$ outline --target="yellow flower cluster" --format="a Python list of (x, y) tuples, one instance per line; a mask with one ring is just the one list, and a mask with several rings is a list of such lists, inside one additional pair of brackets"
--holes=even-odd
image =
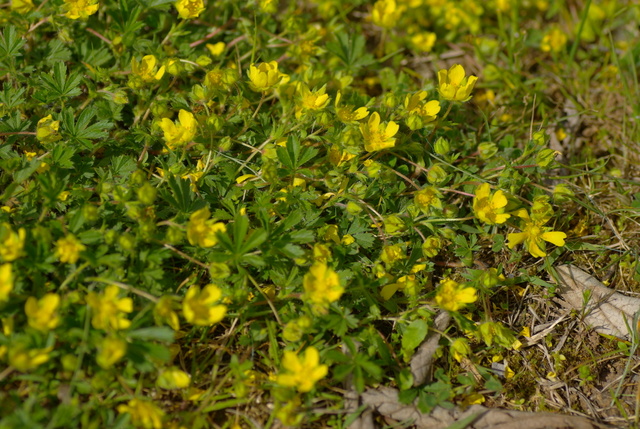
[(56, 247), (55, 254), (62, 263), (68, 263), (72, 264), (76, 263), (79, 258), (81, 252), (87, 249), (84, 245), (72, 234), (68, 234), (65, 238), (59, 239), (56, 243)]

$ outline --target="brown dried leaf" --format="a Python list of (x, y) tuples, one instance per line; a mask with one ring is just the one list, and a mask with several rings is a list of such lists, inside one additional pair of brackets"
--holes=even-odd
[(437, 349), (441, 334), (438, 332), (442, 332), (447, 328), (451, 318), (450, 314), (443, 310), (435, 319), (434, 324), (436, 331), (431, 331), (423, 342), (418, 348), (411, 360), (410, 364), (411, 372), (414, 378), (414, 386), (418, 386), (430, 381), (429, 378), (433, 361), (433, 357)]
[(514, 428), (523, 429), (564, 429), (568, 428), (581, 429), (602, 429), (608, 427), (581, 417), (550, 413), (539, 413), (515, 411), (502, 409), (490, 409), (480, 405), (476, 405), (463, 409), (456, 407), (449, 410), (438, 406), (428, 415), (422, 414), (414, 404), (401, 404), (398, 400), (398, 391), (392, 388), (382, 387), (378, 389), (370, 389), (364, 392), (362, 396), (363, 403), (368, 405), (385, 417), (407, 424), (413, 424), (416, 429), (443, 429), (449, 427), (455, 423), (467, 423), (463, 427), (470, 429), (510, 429)]
[[(569, 306), (577, 310), (584, 310), (585, 314), (584, 320), (599, 333), (625, 339), (630, 339), (628, 326), (631, 326), (634, 316), (640, 309), (640, 299), (623, 295), (605, 286), (595, 278), (578, 268), (570, 265), (556, 267), (560, 282), (559, 287), (562, 296)], [(584, 300), (589, 295), (588, 301)]]

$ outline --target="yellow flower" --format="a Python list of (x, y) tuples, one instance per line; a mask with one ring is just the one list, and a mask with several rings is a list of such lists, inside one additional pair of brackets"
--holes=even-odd
[(26, 345), (22, 344), (16, 344), (10, 346), (8, 354), (9, 365), (19, 371), (23, 372), (27, 372), (36, 368), (49, 360), (52, 347), (41, 349), (27, 349)]
[(424, 214), (428, 214), (434, 209), (438, 210), (442, 210), (443, 207), (440, 198), (441, 195), (437, 188), (428, 186), (414, 193), (414, 203)]
[(371, 17), (374, 24), (386, 28), (391, 28), (395, 26), (401, 14), (401, 9), (398, 8), (395, 0), (379, 0), (374, 4)]
[(565, 46), (567, 42), (567, 38), (566, 34), (557, 28), (552, 28), (543, 38), (541, 42), (540, 49), (545, 52), (550, 52), (557, 53), (561, 51)]
[(188, 19), (197, 18), (205, 9), (203, 0), (179, 0), (175, 2), (175, 6), (179, 14), (182, 19)]
[(209, 51), (212, 56), (217, 57), (221, 55), (224, 51), (226, 44), (223, 42), (219, 42), (215, 44), (211, 44), (207, 43), (205, 46)]
[(159, 126), (163, 131), (167, 146), (171, 149), (183, 146), (192, 141), (197, 132), (197, 123), (193, 114), (180, 108), (178, 122), (175, 123), (167, 118), (163, 118), (159, 124)]
[(488, 183), (484, 183), (477, 187), (474, 199), (473, 200), (473, 210), (477, 218), (484, 223), (491, 225), (504, 223), (511, 215), (503, 213), (508, 202), (504, 194), (501, 190), (496, 191), (492, 196), (490, 193), (490, 186)]
[(3, 223), (0, 227), (0, 257), (7, 262), (11, 262), (17, 259), (23, 255), (24, 243), (26, 235), (24, 228), (20, 228), (17, 233), (13, 231), (8, 223)]
[(157, 383), (158, 387), (168, 390), (185, 388), (189, 386), (191, 380), (190, 375), (183, 371), (175, 367), (171, 367), (161, 372), (160, 376), (158, 378)]
[(123, 313), (129, 313), (133, 311), (133, 300), (127, 297), (118, 299), (119, 287), (115, 285), (110, 285), (105, 288), (103, 295), (91, 292), (87, 295), (86, 300), (92, 311), (92, 327), (103, 330), (112, 329), (117, 330), (126, 329), (132, 324)]
[(36, 138), (41, 142), (45, 144), (54, 142), (60, 139), (61, 137), (58, 131), (60, 122), (52, 119), (52, 115), (47, 115), (39, 120), (37, 124), (36, 131)]
[(155, 304), (153, 312), (156, 323), (160, 324), (165, 323), (169, 325), (173, 329), (177, 331), (180, 327), (179, 319), (174, 307), (174, 301), (171, 296), (166, 295), (161, 297), (157, 303)]
[(360, 124), (360, 130), (363, 136), (365, 143), (365, 150), (371, 152), (380, 150), (395, 146), (396, 139), (392, 137), (399, 131), (399, 127), (395, 122), (391, 121), (386, 124), (380, 124), (380, 115), (375, 111), (370, 117), (368, 122)]
[(0, 302), (7, 301), (11, 292), (12, 292), (13, 288), (14, 281), (13, 280), (12, 265), (8, 263), (0, 265)]
[(34, 5), (32, 1), (33, 0), (12, 0), (11, 2), (10, 9), (18, 13), (23, 15), (28, 13), (29, 12), (34, 9)]
[(199, 286), (191, 286), (184, 299), (182, 307), (184, 318), (190, 323), (200, 326), (209, 326), (219, 322), (224, 318), (227, 309), (225, 305), (218, 304), (222, 295), (221, 289), (210, 283), (201, 290)]
[(163, 64), (158, 70), (157, 63), (157, 58), (153, 55), (147, 55), (142, 58), (141, 62), (138, 62), (136, 58), (132, 58), (131, 62), (132, 74), (132, 80), (130, 84), (134, 89), (142, 86), (139, 82), (149, 83), (158, 81), (163, 77), (166, 68)]
[(127, 342), (117, 337), (105, 337), (102, 341), (98, 348), (98, 353), (96, 357), (96, 361), (101, 368), (106, 369), (110, 368), (122, 358), (125, 354), (127, 349)]
[(164, 414), (162, 410), (151, 402), (134, 398), (129, 401), (126, 405), (122, 404), (117, 407), (118, 412), (130, 414), (133, 425), (140, 428), (149, 429), (161, 429), (163, 426), (162, 421)]
[(217, 233), (222, 233), (226, 231), (226, 226), (222, 223), (209, 218), (210, 216), (210, 212), (207, 207), (193, 212), (187, 225), (187, 237), (190, 244), (206, 248), (216, 245), (218, 241), (217, 237)]
[(342, 95), (340, 91), (338, 91), (336, 97), (334, 105), (336, 113), (340, 121), (344, 123), (354, 123), (366, 117), (370, 113), (366, 107), (361, 107), (357, 109), (352, 105), (340, 106), (340, 102)]
[(263, 62), (257, 65), (251, 64), (248, 73), (249, 81), (249, 85), (251, 89), (257, 92), (265, 92), (289, 80), (289, 76), (278, 71), (278, 64), (276, 61), (272, 61), (268, 63)]
[(407, 123), (410, 129), (415, 130), (422, 128), (428, 123), (434, 121), (441, 109), (440, 102), (436, 100), (432, 100), (427, 102), (423, 102), (427, 95), (427, 91), (418, 91), (418, 93), (406, 95), (404, 103), (405, 109), (408, 114)]
[(477, 80), (476, 76), (465, 77), (465, 70), (461, 65), (457, 64), (452, 66), (449, 70), (441, 70), (438, 72), (439, 92), (444, 99), (452, 101), (467, 101), (471, 98), (470, 94), (474, 87)]
[(329, 104), (329, 97), (326, 93), (326, 85), (315, 91), (310, 91), (306, 84), (300, 84), (300, 90), (301, 96), (300, 105), (296, 112), (296, 117), (299, 118), (305, 111), (314, 111), (323, 109)]
[(431, 52), (436, 40), (436, 34), (431, 32), (422, 32), (412, 36), (410, 40), (411, 44), (415, 49), (426, 53)]
[(457, 311), (462, 308), (466, 304), (475, 302), (477, 299), (476, 290), (472, 287), (466, 287), (465, 284), (459, 284), (453, 280), (447, 278), (442, 280), (436, 295), (435, 300), (438, 306), (443, 309), (449, 311)]
[(86, 246), (84, 246), (73, 234), (69, 234), (64, 238), (57, 240), (55, 254), (62, 263), (76, 263), (79, 258), (81, 252), (86, 250)]
[(524, 212), (521, 216), (524, 220), (523, 232), (517, 233), (512, 233), (508, 234), (508, 241), (507, 245), (511, 250), (517, 245), (524, 242), (525, 247), (533, 257), (542, 257), (546, 256), (546, 250), (545, 241), (560, 247), (566, 245), (564, 240), (567, 236), (565, 233), (557, 231), (551, 231), (551, 228), (543, 226), (546, 221), (537, 221)]
[(97, 0), (64, 0), (64, 4), (67, 11), (65, 14), (66, 17), (70, 19), (78, 19), (80, 18), (85, 19), (96, 12), (99, 7)]
[(319, 363), (319, 352), (315, 347), (311, 346), (304, 351), (304, 356), (300, 357), (294, 352), (290, 351), (285, 351), (282, 361), (283, 372), (277, 376), (276, 381), (279, 385), (287, 387), (294, 387), (300, 392), (308, 392), (314, 387), (315, 383), (326, 376), (328, 372), (328, 366)]
[(28, 318), (28, 325), (35, 329), (45, 333), (57, 327), (60, 321), (57, 311), (60, 303), (60, 296), (53, 293), (47, 293), (39, 300), (34, 297), (29, 297), (26, 302), (25, 307), (25, 312)]
[(322, 312), (333, 302), (337, 301), (343, 295), (344, 289), (341, 285), (339, 277), (337, 273), (323, 262), (315, 262), (310, 268), (303, 278), (303, 287), (305, 291), (305, 298), (311, 302), (315, 310)]

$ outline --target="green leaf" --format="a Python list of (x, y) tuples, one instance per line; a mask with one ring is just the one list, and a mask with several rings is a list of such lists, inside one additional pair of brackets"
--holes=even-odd
[(425, 339), (428, 332), (428, 325), (426, 321), (422, 320), (415, 320), (406, 328), (403, 334), (402, 339), (402, 348), (404, 352), (410, 353), (414, 351), (422, 342)]
[(53, 69), (49, 74), (45, 73), (40, 73), (40, 83), (43, 91), (39, 91), (35, 98), (48, 102), (54, 101), (61, 98), (68, 98), (80, 95), (82, 91), (78, 87), (82, 80), (82, 76), (78, 70), (74, 71), (67, 78), (67, 68), (64, 62), (60, 61), (54, 64)]
[(162, 327), (150, 327), (137, 329), (128, 333), (129, 338), (136, 340), (165, 342), (168, 343), (173, 342), (174, 338), (174, 331), (168, 327), (160, 326)]

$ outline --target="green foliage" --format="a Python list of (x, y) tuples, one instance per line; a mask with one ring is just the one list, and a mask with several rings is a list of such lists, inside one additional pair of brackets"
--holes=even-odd
[[(630, 165), (613, 168), (585, 139), (615, 139), (603, 130), (577, 126), (573, 116), (607, 110), (584, 102), (570, 82), (597, 82), (620, 97), (636, 86), (637, 43), (630, 43), (639, 8), (629, 4), (629, 19), (615, 13), (616, 2), (588, 2), (578, 21), (563, 2), (465, 2), (326, 0), (310, 2), (166, 0), (13, 1), (1, 10), (6, 24), (0, 34), (0, 408), (0, 427), (232, 428), (260, 426), (345, 427), (359, 416), (336, 413), (353, 394), (384, 386), (397, 389), (400, 401), (427, 413), (438, 407), (466, 406), (503, 395), (493, 403), (520, 404), (539, 394), (518, 392), (512, 377), (529, 382), (522, 360), (525, 326), (521, 310), (527, 291), (555, 294), (552, 265), (586, 253), (628, 250), (615, 260), (631, 279), (640, 275), (633, 246), (600, 242), (635, 235), (627, 223), (640, 206), (640, 191), (620, 177)], [(576, 185), (586, 178), (619, 195), (615, 219), (602, 222), (609, 211)], [(421, 383), (411, 363), (426, 338), (434, 338), (428, 381)], [(592, 365), (576, 366), (579, 387), (596, 383)], [(635, 119), (624, 117), (624, 136), (640, 136)], [(562, 372), (564, 355), (555, 351), (552, 371)], [(585, 149), (578, 154), (559, 153), (575, 144)], [(436, 326), (443, 313), (451, 315), (448, 326)], [(616, 346), (631, 356), (634, 350), (620, 342)], [(553, 104), (558, 97), (571, 101), (562, 107)], [(616, 147), (607, 151), (625, 160)]]

